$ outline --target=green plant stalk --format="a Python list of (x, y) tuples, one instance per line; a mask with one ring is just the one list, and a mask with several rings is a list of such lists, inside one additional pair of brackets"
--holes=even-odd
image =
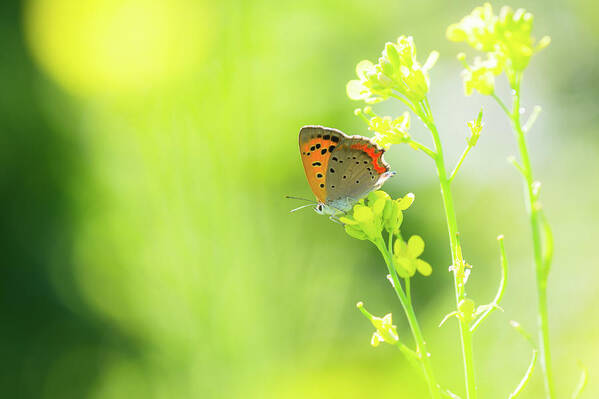
[[(405, 313), (412, 333), (413, 338), (416, 344), (418, 358), (432, 398), (436, 399), (440, 398), (440, 389), (437, 383), (429, 356), (426, 342), (421, 331), (420, 326), (414, 311), (411, 301), (407, 297), (401, 285), (393, 262), (393, 258), (381, 236), (375, 244), (383, 256), (389, 272), (393, 281), (393, 287)], [(390, 234), (389, 246), (391, 246), (393, 235)]]
[(506, 284), (508, 270), (507, 265), (507, 260), (506, 256), (504, 242), (504, 238), (502, 234), (498, 239), (500, 248), (501, 264), (501, 279), (499, 287), (496, 295), (490, 305), (492, 305), (471, 325), (470, 330), (473, 334), (476, 330), (482, 323), (494, 310), (499, 309), (499, 304), (504, 295)]
[[(431, 110), (427, 99), (423, 106), (423, 113), (419, 115), (428, 128), (431, 132), (433, 137), (435, 154), (434, 160), (441, 188), (441, 192), (447, 224), (449, 237), (454, 277), (454, 283), (456, 302), (456, 308), (460, 301), (465, 298), (464, 281), (464, 271), (465, 263), (462, 257), (462, 253), (460, 245), (458, 241), (458, 228), (456, 215), (451, 187), (451, 181), (447, 174), (444, 158), (442, 145), (439, 134), (433, 119)], [(472, 342), (472, 334), (467, 322), (458, 318), (464, 366), (466, 391), (468, 399), (473, 399), (477, 398), (474, 368), (474, 364)]]
[(537, 351), (535, 348), (532, 353), (532, 358), (529, 366), (525, 374), (520, 382), (516, 388), (508, 397), (508, 399), (513, 399), (517, 397), (524, 389), (528, 383), (531, 377), (535, 367), (537, 359)]
[(520, 83), (522, 74), (518, 72), (515, 76), (512, 87), (513, 91), (513, 102), (511, 112), (496, 95), (492, 95), (510, 119), (520, 153), (522, 173), (524, 180), (524, 190), (526, 207), (530, 222), (536, 275), (536, 282), (538, 302), (538, 329), (541, 365), (543, 370), (546, 398), (551, 399), (555, 397), (554, 385), (552, 372), (547, 304), (547, 287), (548, 267), (543, 260), (541, 236), (541, 220), (540, 209), (537, 205), (533, 186), (534, 182), (532, 169), (524, 131), (521, 125), (520, 116)]

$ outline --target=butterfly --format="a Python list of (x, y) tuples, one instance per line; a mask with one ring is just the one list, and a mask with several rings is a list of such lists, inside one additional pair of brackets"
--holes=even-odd
[(300, 154), (308, 182), (317, 200), (314, 210), (318, 213), (332, 217), (349, 212), (357, 202), (371, 192), (380, 188), (388, 178), (392, 177), (396, 173), (389, 170), (389, 166), (383, 159), (384, 150), (368, 138), (356, 135), (349, 136), (336, 129), (319, 126), (308, 125), (301, 128), (299, 135), (299, 144)]

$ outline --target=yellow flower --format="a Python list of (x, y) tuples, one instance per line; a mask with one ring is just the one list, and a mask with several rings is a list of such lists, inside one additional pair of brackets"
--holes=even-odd
[(363, 100), (368, 103), (373, 103), (387, 99), (394, 91), (399, 93), (412, 102), (418, 102), (424, 99), (429, 89), (429, 78), (428, 73), (438, 58), (438, 53), (435, 51), (430, 54), (423, 66), (416, 60), (416, 49), (412, 37), (400, 36), (396, 43), (387, 43), (376, 65), (367, 60), (361, 61), (356, 68), (356, 73), (359, 79), (348, 82), (346, 89), (349, 98), (355, 100)]
[(406, 244), (400, 237), (395, 241), (393, 257), (396, 265), (396, 269), (399, 275), (404, 278), (414, 276), (416, 269), (424, 276), (429, 276), (432, 272), (432, 267), (425, 261), (418, 258), (423, 252), (425, 245), (424, 241), (419, 235), (412, 235)]
[[(488, 53), (488, 59), (485, 63), (493, 61), (506, 71), (510, 81), (515, 72), (524, 70), (528, 64), (531, 56), (547, 46), (551, 41), (547, 35), (537, 42), (531, 35), (533, 20), (533, 15), (522, 8), (514, 11), (509, 7), (505, 6), (501, 8), (499, 15), (494, 15), (490, 3), (486, 3), (481, 7), (477, 7), (458, 23), (450, 25), (447, 30), (447, 38), (452, 41), (464, 41), (476, 49)], [(498, 75), (497, 69), (484, 67), (475, 61), (475, 65), (470, 68), (464, 75), (465, 81), (469, 80), (471, 83), (465, 87), (468, 95), (475, 89), (484, 94), (492, 94), (491, 88), (495, 85), (493, 74)]]

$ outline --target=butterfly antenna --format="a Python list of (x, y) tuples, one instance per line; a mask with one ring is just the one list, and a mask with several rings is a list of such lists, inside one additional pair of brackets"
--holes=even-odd
[(314, 204), (310, 203), (312, 204), (307, 204), (294, 209), (289, 212), (290, 213), (292, 213), (301, 209), (308, 207), (314, 206)]
[(310, 202), (312, 204), (317, 204), (317, 202), (313, 200), (311, 200), (299, 197), (292, 196), (286, 195), (285, 198), (290, 199), (302, 200), (303, 201)]

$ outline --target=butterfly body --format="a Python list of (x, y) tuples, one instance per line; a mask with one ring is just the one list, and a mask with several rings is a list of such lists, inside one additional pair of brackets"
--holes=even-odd
[(319, 126), (305, 126), (300, 130), (299, 137), (300, 154), (308, 182), (318, 202), (315, 209), (318, 213), (332, 215), (348, 212), (353, 208), (354, 204), (371, 192), (380, 188), (385, 181), (396, 173), (389, 170), (389, 166), (383, 159), (384, 150), (369, 139), (361, 136), (349, 136), (336, 129)]

